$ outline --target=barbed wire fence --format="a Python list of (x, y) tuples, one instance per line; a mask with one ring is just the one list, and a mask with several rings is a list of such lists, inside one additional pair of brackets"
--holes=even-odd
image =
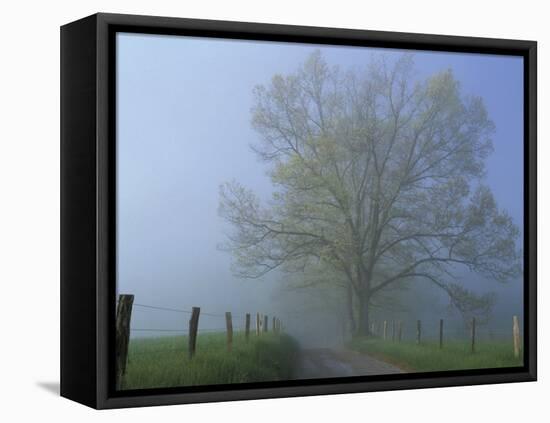
[(476, 352), (477, 343), (482, 340), (486, 341), (505, 340), (511, 341), (511, 346), (515, 358), (519, 358), (522, 348), (520, 329), (518, 316), (514, 315), (511, 320), (510, 331), (496, 330), (480, 325), (476, 318), (472, 318), (464, 329), (450, 328), (445, 328), (445, 322), (443, 318), (436, 322), (432, 321), (426, 325), (426, 321), (418, 320), (405, 322), (401, 320), (388, 320), (372, 321), (369, 328), (372, 335), (386, 341), (396, 342), (399, 343), (405, 340), (409, 341), (413, 341), (417, 344), (421, 344), (425, 341), (438, 341), (439, 348), (443, 349), (446, 341), (461, 340), (467, 339), (470, 345), (470, 349), (472, 353)]
[[(269, 324), (270, 320), (268, 315), (256, 312), (255, 317), (254, 328), (252, 328), (252, 315), (248, 313), (243, 314), (230, 312), (218, 313), (201, 311), (201, 307), (192, 307), (191, 310), (138, 303), (134, 303), (134, 295), (122, 294), (118, 296), (116, 307), (116, 340), (115, 344), (117, 377), (117, 385), (121, 384), (122, 378), (125, 374), (128, 361), (130, 337), (132, 332), (145, 333), (167, 333), (187, 335), (188, 340), (188, 355), (191, 360), (196, 353), (197, 339), (199, 333), (226, 333), (226, 347), (228, 352), (232, 351), (234, 331), (244, 331), (245, 342), (249, 341), (252, 329), (257, 337), (269, 331)], [(174, 313), (188, 314), (190, 316), (188, 328), (155, 328), (131, 327), (132, 312), (138, 309)], [(216, 318), (223, 318), (225, 322), (225, 327), (199, 329), (199, 321), (201, 316)], [(280, 318), (276, 316), (271, 316), (271, 331), (276, 334), (282, 333), (284, 327)], [(158, 354), (168, 352), (179, 352), (181, 349), (159, 349), (157, 350), (150, 350), (132, 354), (140, 355), (145, 354)], [(244, 319), (244, 325), (235, 325), (233, 318)]]

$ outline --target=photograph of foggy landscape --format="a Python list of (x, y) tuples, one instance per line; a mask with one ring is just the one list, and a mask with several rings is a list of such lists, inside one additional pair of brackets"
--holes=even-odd
[(217, 385), (443, 371), (517, 367), (523, 365), (523, 197), (523, 58), (514, 56), (404, 50), (176, 36), (118, 33), (116, 41), (116, 160), (117, 230), (116, 381), (118, 390)]

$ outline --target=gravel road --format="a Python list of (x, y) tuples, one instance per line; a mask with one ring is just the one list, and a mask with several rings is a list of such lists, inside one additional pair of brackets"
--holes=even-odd
[(401, 373), (404, 372), (397, 367), (364, 354), (352, 351), (341, 349), (320, 348), (316, 349), (303, 349), (297, 365), (295, 376), (296, 379), (302, 379), (319, 378), (373, 375)]

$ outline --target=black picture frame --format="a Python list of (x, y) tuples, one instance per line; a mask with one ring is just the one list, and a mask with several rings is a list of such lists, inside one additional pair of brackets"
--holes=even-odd
[[(536, 265), (536, 229), (537, 46), (535, 41), (525, 41), (281, 25), (98, 13), (61, 27), (61, 395), (96, 409), (313, 395), (529, 381), (537, 380)], [(524, 296), (524, 366), (516, 368), (454, 371), (242, 384), (230, 386), (185, 387), (116, 392), (114, 384), (115, 255), (115, 77), (115, 34), (120, 31), (156, 34), (188, 35), (237, 39), (398, 48), (456, 52), (471, 52), (504, 55), (518, 55), (524, 58)]]

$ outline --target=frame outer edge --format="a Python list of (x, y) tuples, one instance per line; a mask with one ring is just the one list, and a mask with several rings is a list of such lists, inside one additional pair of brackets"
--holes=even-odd
[(91, 407), (96, 407), (95, 389), (97, 384), (96, 361), (97, 329), (95, 325), (97, 310), (95, 298), (96, 270), (94, 265), (96, 254), (96, 242), (95, 231), (96, 225), (95, 194), (96, 154), (94, 141), (96, 117), (95, 105), (96, 99), (95, 64), (95, 15), (61, 27), (61, 114), (60, 136), (61, 164), (61, 209), (60, 294), (60, 327), (61, 331), (60, 342), (61, 396), (71, 399)]
[(110, 97), (109, 76), (109, 39), (108, 26), (102, 14), (97, 14), (96, 30), (97, 58), (96, 76), (97, 80), (97, 135), (96, 139), (97, 157), (97, 283), (96, 289), (98, 314), (97, 319), (97, 328), (98, 332), (97, 343), (97, 409), (105, 408), (109, 395), (109, 377), (111, 361), (109, 354), (110, 343), (108, 326), (110, 314), (115, 312), (110, 307), (109, 283), (116, 283), (110, 280), (110, 269), (111, 265), (109, 253), (110, 249), (116, 247), (111, 245), (110, 231), (117, 229), (110, 226), (109, 181), (111, 168), (110, 164), (114, 157), (110, 157), (111, 143), (115, 143), (114, 134), (110, 134), (109, 109)]
[(529, 157), (528, 182), (529, 196), (528, 200), (529, 204), (529, 220), (528, 229), (530, 247), (528, 260), (529, 272), (529, 293), (528, 304), (529, 308), (527, 312), (529, 316), (528, 328), (529, 334), (529, 372), (533, 381), (537, 380), (538, 355), (537, 348), (537, 281), (538, 274), (537, 263), (537, 170), (537, 115), (538, 111), (537, 96), (537, 79), (538, 75), (537, 62), (537, 43), (533, 41), (529, 47), (528, 54), (529, 66), (528, 85), (529, 101), (528, 122), (523, 122), (528, 125), (529, 135), (529, 139), (523, 141), (529, 144)]

